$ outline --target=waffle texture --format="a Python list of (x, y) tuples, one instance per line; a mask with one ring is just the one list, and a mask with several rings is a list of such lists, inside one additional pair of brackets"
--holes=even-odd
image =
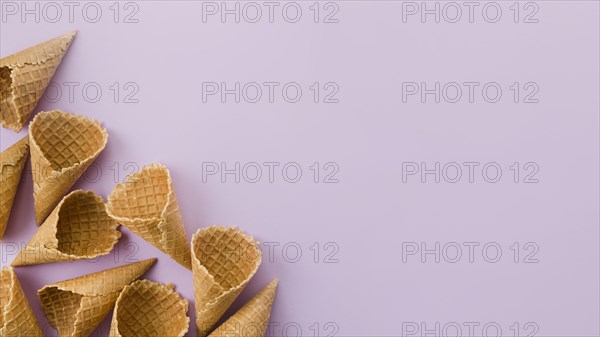
[(0, 272), (0, 336), (5, 337), (44, 337), (37, 321), (25, 296), (18, 279), (14, 271), (11, 267), (5, 267)]
[(138, 172), (127, 177), (126, 181), (117, 185), (108, 198), (107, 209), (109, 216), (159, 249), (169, 255), (176, 261), (185, 267), (191, 270), (191, 254), (189, 244), (180, 212), (169, 170), (163, 164), (153, 164), (144, 167)]
[(29, 152), (28, 137), (25, 137), (8, 148), (0, 154), (0, 240), (2, 240), (10, 215), (13, 203), (21, 178), (23, 169), (24, 169)]
[(155, 263), (157, 259), (150, 259), (122, 266), (64, 281), (43, 287), (37, 292), (46, 316), (51, 325), (56, 328), (61, 337), (87, 337), (113, 308), (123, 288), (142, 276)]
[(32, 122), (29, 129), (32, 168), (34, 187), (34, 200), (35, 218), (38, 225), (42, 223), (62, 197), (98, 156), (106, 146), (108, 135), (98, 122), (79, 115), (74, 115), (61, 111), (55, 110), (48, 112), (42, 112), (37, 115)]
[(261, 262), (262, 255), (258, 243), (251, 237), (236, 229), (222, 226), (210, 226), (197, 231), (192, 240), (192, 266), (194, 282), (194, 292), (196, 304), (196, 320), (198, 337), (204, 337), (208, 335), (218, 321), (245, 287), (256, 272)]
[(12, 262), (12, 266), (20, 266), (87, 259), (91, 259), (103, 255), (109, 254), (121, 236), (121, 232), (117, 230), (118, 224), (107, 215), (103, 198), (90, 191), (76, 190), (67, 195), (63, 199), (34, 235), (28, 244)]
[(0, 118), (3, 126), (18, 132), (22, 129), (38, 102), (76, 35), (76, 32), (71, 32), (16, 53), (0, 60)]
[(188, 309), (188, 302), (175, 292), (172, 285), (166, 285), (146, 280), (139, 280), (124, 288), (117, 301), (111, 324), (110, 337), (182, 337), (189, 330), (189, 319), (186, 314)]
[(278, 280), (273, 280), (249, 301), (239, 310), (213, 332), (208, 337), (264, 337), (267, 329), (278, 283)]

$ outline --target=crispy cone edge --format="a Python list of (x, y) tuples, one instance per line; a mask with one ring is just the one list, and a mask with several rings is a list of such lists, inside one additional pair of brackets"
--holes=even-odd
[(0, 272), (0, 302), (1, 306), (0, 311), (0, 336), (5, 337), (19, 337), (23, 336), (32, 337), (43, 337), (39, 324), (26, 298), (19, 281), (12, 267), (4, 267)]
[[(155, 264), (156, 259), (149, 259), (74, 278), (43, 287), (38, 293), (44, 312), (50, 324), (57, 329), (61, 337), (83, 337), (89, 335), (114, 307), (119, 294), (125, 287), (141, 277)], [(60, 307), (65, 303), (71, 304), (71, 308)], [(60, 298), (58, 305), (54, 306), (56, 298)], [(86, 314), (93, 317), (85, 319)]]
[[(190, 319), (187, 315), (189, 304), (183, 297), (174, 290), (174, 286), (171, 284), (163, 284), (146, 280), (139, 280), (125, 287), (117, 299), (111, 322), (110, 337), (134, 337), (134, 336), (127, 334), (122, 334), (119, 326), (121, 309), (127, 305), (126, 301), (136, 300), (131, 298), (130, 292), (135, 287), (145, 288), (158, 287), (160, 291), (165, 292), (167, 296), (174, 300), (176, 306), (180, 306), (182, 312), (178, 313), (184, 315), (176, 320), (175, 324), (180, 324), (181, 328), (174, 334), (167, 337), (182, 337), (188, 332)], [(135, 337), (148, 335), (144, 335), (145, 331), (136, 331)], [(147, 310), (139, 311), (142, 314), (148, 315)], [(158, 336), (155, 331), (155, 334), (149, 336)], [(151, 300), (146, 298), (146, 303)], [(161, 307), (165, 302), (161, 303)]]
[[(3, 127), (8, 128), (18, 132), (22, 129), (29, 118), (51, 79), (60, 65), (77, 33), (76, 30), (72, 32), (59, 36), (0, 59), (0, 68), (3, 72), (2, 79), (2, 84), (7, 86), (5, 91), (3, 90), (0, 97), (3, 101), (0, 105), (2, 108), (8, 110), (0, 112), (0, 119)], [(17, 86), (28, 84), (33, 85), (31, 78), (28, 82), (22, 83), (23, 79), (16, 74), (16, 70), (26, 67), (42, 66), (50, 62), (54, 62), (50, 71), (44, 74), (46, 76), (40, 79), (42, 83), (38, 87), (34, 87), (35, 93), (28, 92), (24, 94), (32, 94), (36, 95), (35, 104), (27, 104), (24, 106), (16, 102), (14, 98), (20, 98), (16, 90)], [(10, 83), (4, 83), (7, 79)]]
[(60, 239), (56, 236), (58, 235), (61, 211), (66, 204), (71, 202), (74, 203), (80, 202), (81, 198), (85, 201), (93, 198), (96, 203), (105, 207), (104, 200), (93, 192), (89, 191), (75, 190), (64, 197), (44, 223), (38, 230), (24, 249), (20, 251), (16, 258), (12, 261), (12, 266), (21, 266), (88, 259), (92, 259), (101, 256), (109, 254), (115, 246), (122, 234), (118, 229), (118, 224), (106, 215), (106, 220), (108, 224), (114, 226), (112, 233), (112, 240), (107, 240), (106, 245), (102, 250), (95, 246), (97, 250), (91, 254), (81, 254), (77, 255), (64, 252), (59, 249)]
[(275, 296), (279, 280), (275, 279), (261, 290), (239, 310), (208, 336), (210, 337), (264, 337), (270, 317), (272, 306)]
[[(107, 208), (107, 212), (117, 223), (121, 224), (168, 255), (180, 264), (191, 271), (191, 252), (184, 225), (179, 209), (178, 202), (175, 193), (171, 175), (169, 170), (165, 165), (154, 163), (143, 167), (139, 172), (129, 175), (124, 182), (117, 184), (108, 197)], [(133, 217), (129, 217), (124, 214), (116, 214), (118, 213), (114, 206), (127, 190), (127, 184), (131, 183), (145, 174), (151, 175), (153, 170), (160, 170), (165, 172), (167, 176), (168, 192), (164, 207), (161, 211), (160, 217), (147, 218)], [(151, 234), (140, 231), (143, 227), (157, 227)], [(170, 246), (169, 242), (176, 242), (176, 244)], [(183, 253), (177, 253), (180, 248)]]
[[(192, 250), (194, 286), (194, 294), (196, 302), (196, 315), (197, 331), (198, 337), (203, 337), (207, 336), (225, 312), (246, 286), (250, 280), (255, 274), (262, 261), (262, 253), (259, 248), (259, 243), (252, 237), (244, 233), (233, 227), (217, 226), (210, 226), (198, 230), (194, 235), (192, 239)], [(198, 246), (201, 235), (210, 231), (231, 232), (247, 242), (256, 249), (256, 256), (253, 260), (249, 260), (253, 265), (251, 270), (241, 282), (234, 286), (226, 288), (217, 281), (214, 276), (202, 263), (200, 258), (197, 253), (197, 248), (201, 250)], [(240, 252), (240, 259), (244, 258), (250, 259), (250, 256), (243, 256), (248, 252)], [(202, 282), (207, 283), (201, 285)]]
[[(40, 225), (68, 190), (86, 170), (105, 148), (108, 140), (108, 134), (105, 128), (103, 128), (99, 122), (81, 115), (75, 115), (58, 110), (41, 112), (35, 116), (29, 127), (29, 131), (32, 171), (34, 186), (34, 206), (36, 223)], [(57, 169), (53, 168), (50, 161), (35, 138), (43, 136), (38, 134), (38, 125), (45, 117), (51, 115), (56, 115), (60, 118), (82, 122), (90, 123), (96, 126), (102, 136), (102, 140), (98, 147), (94, 152), (84, 159), (74, 164)]]

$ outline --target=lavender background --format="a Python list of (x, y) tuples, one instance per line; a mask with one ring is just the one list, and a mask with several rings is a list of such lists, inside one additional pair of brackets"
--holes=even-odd
[[(521, 337), (538, 329), (536, 336), (599, 336), (599, 274), (599, 1), (538, 1), (537, 23), (514, 23), (513, 2), (495, 1), (504, 11), (498, 23), (488, 23), (477, 13), (472, 24), (465, 16), (456, 24), (411, 16), (402, 23), (402, 1), (338, 1), (337, 23), (314, 23), (313, 2), (296, 2), (304, 11), (298, 23), (287, 23), (279, 13), (271, 24), (265, 16), (256, 24), (211, 16), (203, 23), (201, 1), (158, 1), (119, 3), (120, 15), (116, 24), (112, 2), (96, 2), (103, 10), (97, 23), (87, 22), (81, 13), (82, 1), (71, 21), (65, 8), (60, 18), (7, 15), (7, 1), (1, 1), (0, 52), (1, 57), (74, 29), (80, 31), (53, 80), (63, 93), (49, 92), (36, 111), (60, 109), (98, 119), (109, 131), (109, 145), (96, 162), (97, 171), (80, 180), (74, 188), (91, 189), (104, 196), (136, 166), (160, 162), (170, 167), (189, 238), (198, 228), (213, 224), (236, 225), (262, 242), (279, 243), (272, 256), (266, 248), (262, 267), (230, 312), (238, 308), (272, 278), (279, 277), (280, 285), (268, 336), (294, 336), (299, 326), (304, 336), (408, 336), (407, 321), (433, 328), (437, 322), (453, 334), (452, 321), (462, 326), (462, 336), (468, 336), (467, 322), (476, 322), (475, 335), (484, 335), (483, 326), (495, 322), (502, 328), (502, 336), (516, 335), (510, 327), (518, 322)], [(124, 236), (114, 253), (95, 260), (17, 268), (17, 273), (46, 335), (56, 336), (41, 311), (35, 291), (43, 285), (138, 260), (158, 256), (159, 262), (146, 276), (151, 280), (175, 283), (177, 291), (190, 301), (190, 336), (195, 335), (192, 273), (122, 227)], [(487, 104), (479, 94), (474, 102), (420, 102), (416, 95), (402, 103), (402, 82), (498, 82), (504, 91), (501, 101)], [(273, 104), (265, 97), (257, 103), (222, 101), (214, 95), (202, 101), (202, 82), (297, 82), (304, 89), (301, 101), (287, 104), (279, 94)], [(459, 183), (434, 182), (431, 174), (423, 184), (418, 175), (402, 180), (403, 162), (433, 163), (497, 162), (504, 172), (498, 183), (487, 183), (479, 172), (470, 184), (465, 171)], [(237, 163), (296, 162), (303, 170), (298, 183), (287, 182), (278, 169), (272, 184), (263, 165), (263, 177), (256, 183), (216, 175), (203, 178), (203, 162), (233, 165)], [(11, 246), (26, 243), (35, 231), (31, 176), (24, 175), (2, 247), (2, 266), (12, 262)], [(458, 263), (434, 262), (431, 254), (423, 264), (418, 254), (402, 261), (402, 242), (436, 244), (479, 242), (472, 264), (464, 254)], [(338, 103), (313, 103), (311, 84), (333, 82), (339, 86)], [(535, 81), (539, 88), (534, 104), (514, 103), (510, 85)], [(537, 163), (536, 183), (513, 182), (512, 163)], [(480, 248), (491, 241), (503, 249), (499, 263), (484, 260)], [(1, 149), (5, 149), (27, 133), (0, 130)], [(102, 98), (92, 104), (94, 90), (83, 96), (81, 87), (94, 81), (102, 88)], [(323, 183), (327, 162), (338, 165), (337, 183)], [(108, 336), (109, 316), (92, 336)], [(123, 103), (125, 96), (137, 85), (136, 103)], [(321, 163), (319, 183), (313, 182), (313, 162)], [(126, 14), (137, 8), (136, 23), (123, 23)], [(333, 9), (320, 2), (319, 22)], [(110, 88), (117, 81), (121, 89), (117, 104)], [(66, 82), (79, 82), (71, 101)], [(519, 263), (514, 262), (513, 242), (520, 243)], [(536, 263), (522, 262), (537, 246)], [(302, 255), (295, 264), (295, 247), (301, 247)], [(311, 246), (319, 244), (317, 264)]]

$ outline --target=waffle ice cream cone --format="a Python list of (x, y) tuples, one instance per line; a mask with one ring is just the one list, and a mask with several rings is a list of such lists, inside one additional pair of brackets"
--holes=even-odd
[(19, 281), (14, 271), (11, 267), (5, 267), (0, 272), (0, 336), (5, 337), (43, 337), (42, 332), (29, 304), (22, 289)]
[(166, 285), (146, 280), (139, 280), (126, 287), (120, 294), (116, 304), (111, 323), (110, 337), (182, 337), (189, 330), (189, 319), (186, 314), (188, 307), (188, 302), (175, 292), (172, 285)]
[(8, 148), (0, 154), (0, 241), (5, 231), (13, 204), (14, 198), (16, 194), (29, 151), (28, 137), (25, 137)]
[(261, 262), (261, 253), (258, 242), (237, 229), (220, 226), (211, 226), (197, 231), (192, 240), (192, 264), (194, 283), (194, 291), (196, 306), (198, 337), (206, 337), (218, 321), (244, 288), (256, 272)]
[(58, 333), (61, 337), (87, 337), (113, 308), (122, 289), (139, 278), (155, 263), (157, 259), (149, 259), (68, 280), (46, 286), (38, 291), (39, 299), (50, 324), (57, 329)]
[(34, 206), (36, 223), (41, 224), (62, 197), (98, 156), (106, 145), (108, 136), (106, 130), (97, 122), (80, 115), (74, 115), (61, 111), (56, 110), (48, 112), (42, 112), (37, 115), (32, 122), (29, 129), (34, 190)]
[(225, 322), (209, 335), (209, 337), (264, 337), (266, 332), (270, 317), (272, 305), (273, 304), (278, 283), (278, 280), (273, 280), (239, 310)]
[(26, 247), (19, 254), (12, 263), (13, 266), (19, 266), (86, 259), (90, 259), (110, 253), (122, 234), (117, 230), (118, 224), (111, 219), (106, 212), (103, 198), (90, 191), (76, 190), (67, 195), (63, 199), (34, 235)]
[(22, 129), (34, 109), (62, 60), (77, 32), (71, 32), (16, 53), (7, 57), (0, 59), (0, 118), (3, 126), (18, 131)]
[(188, 241), (175, 193), (169, 170), (163, 164), (154, 164), (143, 167), (141, 171), (127, 177), (126, 181), (117, 185), (108, 198), (107, 209), (109, 216), (159, 249), (169, 255), (176, 261), (185, 267), (191, 270), (191, 255)]

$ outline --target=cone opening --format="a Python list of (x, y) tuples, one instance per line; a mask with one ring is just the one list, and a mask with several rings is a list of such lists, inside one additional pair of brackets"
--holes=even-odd
[(260, 263), (261, 259), (260, 251), (258, 248), (258, 243), (248, 236), (234, 228), (216, 227), (209, 227), (196, 234), (193, 247), (195, 256), (214, 278), (216, 282), (226, 289), (235, 288), (251, 277)]
[(60, 170), (74, 165), (94, 156), (104, 147), (106, 140), (106, 135), (104, 131), (98, 123), (82, 116), (76, 116), (56, 110), (55, 111), (42, 113), (38, 114), (32, 123), (30, 132), (35, 141), (54, 170)]
[(160, 218), (167, 204), (170, 191), (170, 179), (169, 174), (166, 168), (159, 166), (146, 166), (139, 172), (128, 177), (124, 183), (118, 185), (109, 197), (108, 208), (111, 214), (117, 217), (131, 219), (151, 220)]
[(13, 282), (11, 272), (7, 269), (3, 268), (0, 272), (0, 328), (4, 327), (4, 317), (6, 313), (7, 308), (11, 298), (11, 291), (13, 286)]
[(58, 250), (66, 254), (78, 256), (94, 256), (107, 253), (111, 250), (116, 243), (120, 235), (117, 229), (117, 224), (107, 215), (103, 199), (92, 192), (77, 191), (67, 196), (62, 204), (59, 211), (56, 236), (58, 243)]
[(183, 336), (188, 329), (189, 320), (186, 315), (187, 307), (187, 302), (182, 298), (172, 289), (159, 283), (144, 280), (137, 281), (124, 289), (117, 302), (116, 317), (118, 324), (119, 336), (126, 337), (166, 336), (175, 337)]
[(39, 298), (45, 314), (50, 324), (58, 330), (60, 336), (69, 336), (72, 334), (76, 320), (76, 315), (79, 310), (83, 296), (69, 291), (62, 290), (56, 287), (45, 287), (39, 293)]
[(3, 122), (10, 125), (16, 122), (16, 115), (14, 112), (14, 99), (12, 91), (12, 84), (11, 69), (5, 66), (0, 68), (0, 111), (2, 111), (1, 116), (0, 116)]

